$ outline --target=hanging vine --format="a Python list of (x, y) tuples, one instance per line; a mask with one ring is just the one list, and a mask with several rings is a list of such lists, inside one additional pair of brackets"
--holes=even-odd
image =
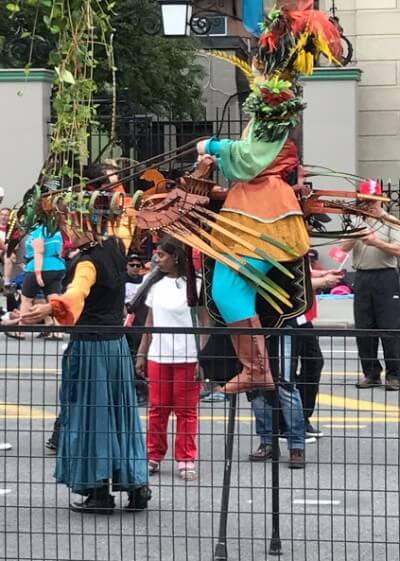
[[(52, 104), (54, 119), (51, 130), (50, 155), (43, 169), (43, 176), (64, 180), (77, 175), (82, 176), (82, 169), (87, 159), (87, 143), (90, 127), (96, 124), (96, 108), (93, 102), (93, 97), (96, 91), (96, 84), (94, 80), (94, 70), (98, 63), (97, 55), (100, 49), (105, 51), (110, 71), (115, 74), (112, 38), (113, 29), (110, 21), (115, 2), (107, 0), (15, 0), (6, 4), (12, 18), (27, 7), (36, 9), (34, 29), (28, 32), (34, 41), (36, 30), (36, 23), (39, 19), (43, 22), (55, 39), (55, 47), (49, 55), (50, 66), (54, 68), (54, 88)], [(30, 59), (26, 65), (29, 72)]]

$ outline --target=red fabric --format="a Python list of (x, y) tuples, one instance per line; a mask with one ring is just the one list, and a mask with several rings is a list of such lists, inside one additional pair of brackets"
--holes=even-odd
[(61, 325), (74, 325), (75, 319), (73, 312), (71, 310), (71, 306), (69, 302), (67, 296), (64, 295), (59, 297), (55, 296), (49, 299), (52, 309), (52, 314)]
[(330, 45), (329, 47), (334, 57), (339, 61), (343, 54), (343, 48), (339, 30), (323, 11), (315, 10), (305, 10), (300, 8), (298, 11), (290, 11), (289, 15), (291, 22), (291, 29), (294, 36), (297, 37), (302, 33), (307, 32), (315, 36), (319, 36)]
[(372, 195), (378, 195), (378, 196), (382, 195), (382, 188), (380, 184), (376, 181), (371, 179), (368, 180), (360, 184), (358, 189), (361, 194)]
[(194, 268), (196, 272), (200, 272), (202, 268), (201, 254), (200, 251), (194, 248), (192, 251), (192, 257)]
[(338, 246), (334, 246), (329, 250), (328, 255), (329, 257), (341, 264), (345, 262), (347, 259), (349, 255), (349, 253), (343, 250), (339, 247)]
[(66, 234), (62, 231), (61, 230), (62, 240), (63, 238), (62, 253), (62, 258), (65, 258), (66, 255), (69, 250), (73, 249), (77, 248), (76, 247), (70, 240)]
[(201, 384), (195, 380), (196, 363), (164, 364), (148, 361), (149, 397), (149, 415), (147, 435), (148, 459), (158, 462), (164, 459), (168, 447), (167, 430), (170, 415), (173, 411), (176, 416), (175, 461), (195, 461), (197, 454), (197, 442), (198, 407)]
[(307, 322), (312, 322), (317, 316), (317, 302), (316, 297), (314, 292), (313, 294), (313, 302), (311, 307), (305, 315)]
[(124, 326), (126, 327), (130, 327), (132, 326), (134, 322), (135, 316), (134, 314), (130, 313), (131, 314), (127, 314), (127, 315), (124, 322)]

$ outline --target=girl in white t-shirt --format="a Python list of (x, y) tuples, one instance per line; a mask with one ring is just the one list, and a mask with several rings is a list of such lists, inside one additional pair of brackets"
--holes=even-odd
[[(170, 415), (173, 411), (176, 416), (175, 458), (178, 463), (179, 476), (185, 480), (194, 480), (197, 476), (194, 463), (197, 455), (197, 442), (198, 406), (201, 384), (196, 380), (197, 364), (196, 340), (193, 334), (155, 333), (151, 335), (143, 335), (137, 356), (136, 369), (139, 375), (144, 375), (147, 358), (147, 371), (149, 383), (149, 416), (147, 438), (147, 444), (150, 474), (156, 473), (160, 468), (160, 463), (164, 458), (167, 451), (167, 429)], [(192, 328), (193, 322), (187, 298), (186, 264), (187, 260), (184, 248), (175, 240), (169, 237), (163, 239), (159, 245), (155, 257), (155, 262), (164, 276), (150, 288), (146, 301), (149, 310), (145, 326)]]

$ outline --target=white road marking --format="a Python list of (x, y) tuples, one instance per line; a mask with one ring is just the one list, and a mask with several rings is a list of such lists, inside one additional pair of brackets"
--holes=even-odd
[(10, 493), (13, 491), (10, 489), (0, 489), (0, 496), (2, 496)]
[(322, 500), (314, 499), (294, 499), (292, 504), (305, 505), (312, 505), (335, 506), (340, 505), (341, 501), (337, 500), (326, 500), (320, 499)]
[(366, 425), (359, 425), (355, 424), (351, 425), (339, 424), (332, 424), (330, 425), (324, 425), (323, 424), (324, 428), (329, 428), (333, 429), (335, 428), (340, 429), (338, 428), (353, 429), (362, 429), (366, 428)]

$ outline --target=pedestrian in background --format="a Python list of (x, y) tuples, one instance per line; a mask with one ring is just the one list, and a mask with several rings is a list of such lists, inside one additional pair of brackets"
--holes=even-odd
[[(356, 271), (354, 285), (354, 313), (356, 329), (372, 330), (376, 329), (395, 330), (400, 329), (400, 290), (398, 266), (398, 259), (400, 255), (400, 231), (382, 223), (379, 219), (387, 215), (380, 201), (376, 201), (372, 210), (377, 218), (367, 218), (363, 221), (366, 228), (365, 235), (360, 239), (343, 241), (341, 245), (343, 251), (353, 251), (353, 266)], [(371, 334), (365, 337), (357, 337), (357, 346), (364, 376), (364, 380), (355, 385), (360, 389), (382, 386), (381, 374), (382, 365), (378, 358), (379, 338)], [(381, 337), (386, 370), (385, 390), (397, 392), (400, 388), (400, 344), (399, 337)], [(371, 194), (381, 195), (380, 186), (375, 182), (371, 182), (366, 186), (375, 184), (375, 191)]]
[[(149, 415), (147, 437), (149, 468), (151, 474), (157, 473), (168, 449), (167, 430), (169, 419), (172, 412), (176, 414), (176, 432), (174, 453), (180, 477), (184, 480), (194, 480), (197, 476), (195, 465), (197, 454), (197, 439), (198, 407), (201, 385), (197, 378), (197, 348), (194, 334), (153, 333), (143, 336), (137, 356), (136, 370), (144, 375), (147, 361), (147, 372), (149, 384)], [(155, 256), (155, 262), (163, 276), (150, 288), (146, 301), (149, 310), (145, 327), (182, 327), (190, 329), (194, 326), (188, 302), (187, 271), (187, 257), (183, 246), (171, 237), (164, 237), (159, 244)]]

